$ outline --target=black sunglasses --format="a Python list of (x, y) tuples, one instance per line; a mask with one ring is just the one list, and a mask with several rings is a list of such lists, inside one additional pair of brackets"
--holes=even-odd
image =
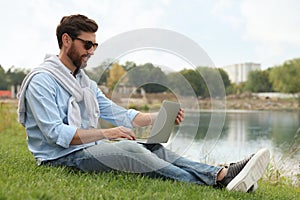
[(70, 37), (74, 40), (78, 40), (82, 42), (83, 42), (85, 50), (89, 50), (93, 47), (95, 51), (98, 46), (98, 43), (93, 43), (93, 42), (88, 40), (84, 40), (80, 38), (76, 37)]

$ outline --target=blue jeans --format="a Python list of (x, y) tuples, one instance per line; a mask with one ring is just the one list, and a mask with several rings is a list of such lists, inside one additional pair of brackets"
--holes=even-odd
[(47, 161), (46, 164), (57, 166), (62, 165), (72, 167), (88, 172), (98, 172), (113, 171), (115, 170), (143, 174), (152, 177), (158, 177), (166, 179), (170, 179), (204, 185), (216, 185), (217, 180), (217, 176), (222, 167), (208, 165), (192, 161), (182, 157), (158, 144), (145, 144), (129, 141), (119, 141), (121, 142), (109, 143), (103, 143), (77, 151), (68, 155), (55, 160)]

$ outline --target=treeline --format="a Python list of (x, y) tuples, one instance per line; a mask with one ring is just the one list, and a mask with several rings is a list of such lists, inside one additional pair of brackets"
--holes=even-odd
[(260, 92), (274, 92), (291, 93), (295, 94), (300, 92), (300, 59), (295, 59), (287, 61), (282, 65), (273, 67), (263, 71), (253, 71), (249, 73), (248, 77), (248, 81), (242, 85), (243, 91)]
[[(220, 68), (198, 67), (194, 69), (184, 69), (178, 72), (173, 72), (169, 70), (163, 70), (159, 67), (149, 63), (141, 65), (137, 65), (133, 62), (127, 62), (123, 65), (116, 63), (111, 64), (106, 62), (95, 68), (90, 69), (86, 69), (87, 74), (100, 85), (106, 85), (110, 90), (114, 90), (116, 86), (124, 85), (127, 86), (133, 86), (138, 88), (142, 88), (148, 93), (158, 93), (171, 91), (183, 95), (195, 95), (199, 97), (223, 97), (230, 94), (237, 94), (247, 92), (269, 92), (296, 93), (300, 93), (300, 58), (289, 60), (280, 65), (265, 70), (251, 71), (248, 76), (248, 81), (237, 85), (230, 82), (228, 75), (224, 70)], [(22, 81), (28, 72), (28, 70), (12, 67), (5, 71), (0, 65), (0, 90), (9, 90), (11, 85), (20, 85)]]
[(115, 63), (108, 67), (106, 64), (93, 69), (88, 69), (87, 72), (92, 79), (98, 80), (98, 84), (105, 85), (111, 90), (114, 90), (116, 86), (122, 85), (131, 86), (144, 89), (146, 93), (158, 93), (171, 91), (181, 95), (192, 95), (204, 97), (224, 97), (226, 94), (226, 90), (230, 91), (231, 84), (227, 73), (222, 69), (215, 69), (207, 67), (198, 67), (195, 69), (184, 69), (178, 72), (169, 72), (163, 71), (159, 66), (155, 66), (151, 63), (147, 63), (142, 65), (137, 65), (133, 62), (127, 62), (123, 65)]
[(225, 95), (234, 94), (238, 94), (248, 92), (256, 93), (263, 92), (300, 93), (300, 58), (298, 59), (289, 60), (280, 65), (264, 70), (251, 71), (248, 76), (248, 81), (240, 84), (231, 83), (226, 72), (220, 68), (198, 67), (194, 69), (184, 69), (178, 72), (164, 72), (161, 68), (149, 63), (137, 66), (134, 62), (127, 62), (123, 65), (116, 63), (109, 66), (105, 63), (97, 68), (88, 70), (91, 77), (98, 77), (98, 84), (105, 84), (111, 91), (123, 76), (127, 79), (120, 82), (131, 86), (142, 87), (147, 93), (153, 93), (164, 92), (170, 90), (178, 91), (180, 94), (187, 95), (191, 92), (190, 88), (192, 88), (196, 96), (207, 97), (222, 97)]
[(12, 85), (16, 86), (21, 85), (22, 82), (26, 75), (29, 71), (28, 69), (17, 68), (13, 66), (6, 71), (5, 71), (1, 65), (0, 66), (0, 90), (10, 90), (10, 88)]

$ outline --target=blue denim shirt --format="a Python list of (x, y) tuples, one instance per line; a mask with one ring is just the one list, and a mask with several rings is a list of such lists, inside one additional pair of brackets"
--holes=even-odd
[[(28, 138), (28, 147), (38, 162), (59, 158), (73, 152), (96, 144), (96, 142), (80, 145), (70, 145), (70, 143), (77, 129), (78, 128), (68, 125), (67, 115), (68, 107), (68, 100), (71, 95), (49, 74), (45, 72), (41, 72), (32, 78), (25, 93), (26, 103), (26, 120), (25, 125)], [(104, 119), (113, 124), (119, 126), (121, 125), (129, 128), (133, 128), (131, 123), (132, 121), (138, 113), (138, 111), (131, 109), (128, 110), (117, 105), (107, 98), (105, 96), (96, 84), (91, 84), (91, 88), (95, 95), (100, 109), (100, 118)], [(88, 127), (87, 122), (89, 121), (85, 119), (84, 110), (81, 110), (82, 116), (82, 128)], [(80, 80), (81, 76), (79, 73), (75, 79)]]

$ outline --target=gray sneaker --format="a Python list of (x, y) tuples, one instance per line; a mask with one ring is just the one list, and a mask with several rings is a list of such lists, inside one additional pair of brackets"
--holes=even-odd
[[(247, 192), (250, 193), (251, 192), (255, 192), (258, 188), (258, 184), (256, 181), (248, 190)], [(242, 163), (247, 163), (254, 155), (255, 154), (252, 155), (249, 157), (239, 162)], [(220, 165), (223, 166), (226, 168), (230, 167), (227, 165)], [(235, 163), (231, 163), (230, 165), (237, 164)]]
[(225, 177), (220, 181), (218, 183), (227, 189), (231, 191), (237, 191), (246, 192), (255, 191), (257, 188), (257, 181), (261, 178), (264, 173), (270, 158), (270, 152), (266, 149), (261, 149), (256, 153), (245, 159), (239, 162), (230, 164), (228, 168), (228, 171)]

